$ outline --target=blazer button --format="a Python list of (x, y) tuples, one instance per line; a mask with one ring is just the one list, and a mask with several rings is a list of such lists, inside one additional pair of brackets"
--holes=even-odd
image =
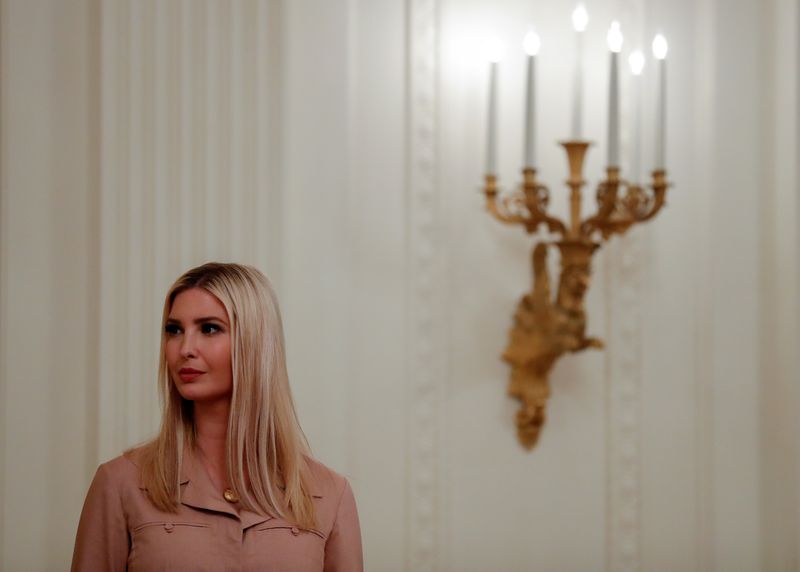
[(291, 529), (292, 534), (296, 536), (299, 535), (299, 528), (295, 526)]
[(165, 531), (168, 533), (172, 533), (174, 529), (174, 524), (170, 523), (166, 523), (164, 526)]

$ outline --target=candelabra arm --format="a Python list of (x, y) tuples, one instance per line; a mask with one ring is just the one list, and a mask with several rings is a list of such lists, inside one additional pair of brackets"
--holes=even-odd
[[(665, 204), (665, 196), (668, 185), (664, 169), (653, 171), (653, 184), (649, 189), (637, 184), (625, 183), (609, 168), (609, 178), (598, 187), (598, 213), (584, 222), (581, 227), (582, 236), (589, 237), (596, 230), (600, 231), (605, 240), (614, 234), (622, 234), (635, 224), (644, 222), (653, 218)], [(624, 196), (618, 196), (618, 191), (621, 187), (626, 189)]]
[(526, 167), (523, 171), (523, 182), (522, 189), (525, 196), (525, 205), (530, 215), (526, 222), (526, 226), (529, 233), (535, 232), (540, 224), (545, 224), (551, 233), (559, 233), (562, 237), (566, 236), (567, 230), (565, 224), (561, 221), (554, 217), (549, 216), (546, 211), (549, 201), (549, 191), (546, 186), (539, 184), (536, 179), (536, 170), (532, 168)]
[(484, 193), (486, 197), (486, 209), (498, 220), (507, 224), (525, 224), (526, 218), (518, 213), (521, 202), (521, 197), (512, 196), (501, 198), (498, 205), (498, 191), (496, 175), (485, 175), (485, 182)]
[(619, 167), (607, 167), (607, 179), (600, 184), (597, 191), (597, 200), (598, 208), (597, 213), (584, 221), (581, 225), (580, 232), (581, 236), (588, 238), (596, 230), (601, 228), (609, 222), (617, 207), (617, 200), (620, 184), (619, 171)]
[(653, 218), (661, 209), (665, 204), (665, 197), (666, 191), (669, 185), (666, 179), (666, 172), (662, 169), (653, 171), (653, 183), (652, 187), (653, 191), (653, 198), (652, 203), (649, 208), (638, 217), (635, 222), (644, 222)]
[(549, 199), (549, 191), (545, 186), (537, 183), (534, 169), (526, 168), (523, 172), (523, 182), (520, 189), (502, 198), (498, 197), (498, 192), (496, 176), (492, 175), (486, 175), (484, 192), (486, 196), (486, 208), (498, 220), (507, 224), (520, 224), (530, 233), (535, 232), (540, 224), (545, 224), (551, 232), (566, 233), (566, 228), (563, 222), (547, 215), (546, 210)]

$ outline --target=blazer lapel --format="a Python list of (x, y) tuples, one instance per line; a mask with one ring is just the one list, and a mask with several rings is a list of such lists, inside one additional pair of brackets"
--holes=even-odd
[(182, 504), (195, 508), (228, 514), (237, 518), (239, 517), (237, 512), (215, 489), (203, 465), (193, 452), (187, 449), (184, 455), (181, 470), (181, 492), (180, 499)]

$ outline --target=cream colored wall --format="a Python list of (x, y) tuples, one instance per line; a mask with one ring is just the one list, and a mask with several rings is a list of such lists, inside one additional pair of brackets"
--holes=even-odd
[(204, 3), (178, 2), (101, 2), (99, 87), (101, 94), (100, 205), (100, 264), (99, 427), (99, 458), (109, 458), (128, 445), (146, 438), (157, 424), (157, 397), (149, 380), (155, 379), (159, 328), (164, 293), (181, 270), (217, 258), (251, 263), (280, 278), (282, 236), (279, 89), (282, 68), (277, 55), (281, 14), (271, 2)]
[[(798, 373), (800, 248), (797, 184), (797, 50), (799, 17), (792, 0), (678, 0), (606, 0), (592, 5), (590, 41), (600, 46), (610, 17), (621, 17), (629, 41), (646, 41), (660, 26), (670, 39), (669, 207), (645, 227), (609, 244), (597, 255), (588, 301), (590, 332), (606, 339), (607, 350), (568, 357), (554, 370), (548, 421), (537, 449), (527, 454), (515, 442), (512, 420), (516, 404), (505, 396), (507, 370), (499, 360), (514, 304), (528, 284), (528, 237), (488, 219), (477, 191), (482, 173), (485, 69), (463, 52), (476, 32), (490, 30), (517, 39), (534, 17), (545, 42), (540, 65), (541, 174), (552, 190), (552, 208), (564, 212), (564, 160), (554, 142), (566, 134), (569, 69), (555, 54), (569, 50), (568, 10), (564, 3), (472, 0), (238, 0), (230, 3), (109, 0), (2, 0), (0, 16), (0, 358), (0, 488), (0, 569), (53, 570), (67, 566), (84, 491), (97, 464), (150, 434), (157, 420), (154, 374), (161, 295), (182, 269), (212, 258), (254, 263), (274, 278), (284, 311), (290, 373), (301, 419), (316, 455), (349, 477), (358, 499), (368, 570), (798, 570), (800, 539), (800, 398)], [(501, 84), (501, 173), (506, 189), (516, 180), (521, 148), (521, 56), (510, 51)], [(591, 54), (587, 133), (597, 142), (605, 140), (604, 53)], [(586, 172), (595, 183), (604, 155), (602, 143), (592, 150)]]
[(3, 2), (0, 17), (2, 155), (0, 161), (2, 196), (0, 229), (2, 317), (2, 390), (0, 399), (2, 511), (2, 536), (0, 568), (4, 570), (64, 570), (74, 537), (75, 517), (80, 509), (90, 466), (95, 465), (97, 358), (98, 333), (93, 324), (97, 317), (97, 154), (97, 81), (92, 65), (97, 50), (94, 2), (9, 2)]
[(800, 15), (797, 2), (782, 0), (770, 5), (763, 22), (763, 31), (772, 39), (767, 44), (763, 80), (767, 86), (762, 111), (764, 138), (761, 154), (764, 184), (762, 198), (760, 240), (762, 254), (760, 287), (763, 294), (761, 310), (761, 379), (764, 383), (761, 401), (761, 445), (763, 518), (761, 522), (766, 570), (796, 570), (800, 565), (800, 469), (798, 452), (800, 429), (797, 405), (800, 399), (800, 355), (797, 351), (800, 334), (800, 305), (796, 299), (800, 287), (800, 260), (796, 246), (800, 241), (798, 222), (800, 203), (798, 196), (798, 150), (800, 94), (798, 80), (800, 45), (798, 34)]

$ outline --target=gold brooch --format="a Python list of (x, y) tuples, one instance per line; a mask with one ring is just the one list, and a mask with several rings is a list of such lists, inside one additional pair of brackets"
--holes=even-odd
[(239, 502), (239, 497), (232, 488), (226, 488), (223, 493), (223, 496), (226, 501), (231, 503), (235, 503)]

